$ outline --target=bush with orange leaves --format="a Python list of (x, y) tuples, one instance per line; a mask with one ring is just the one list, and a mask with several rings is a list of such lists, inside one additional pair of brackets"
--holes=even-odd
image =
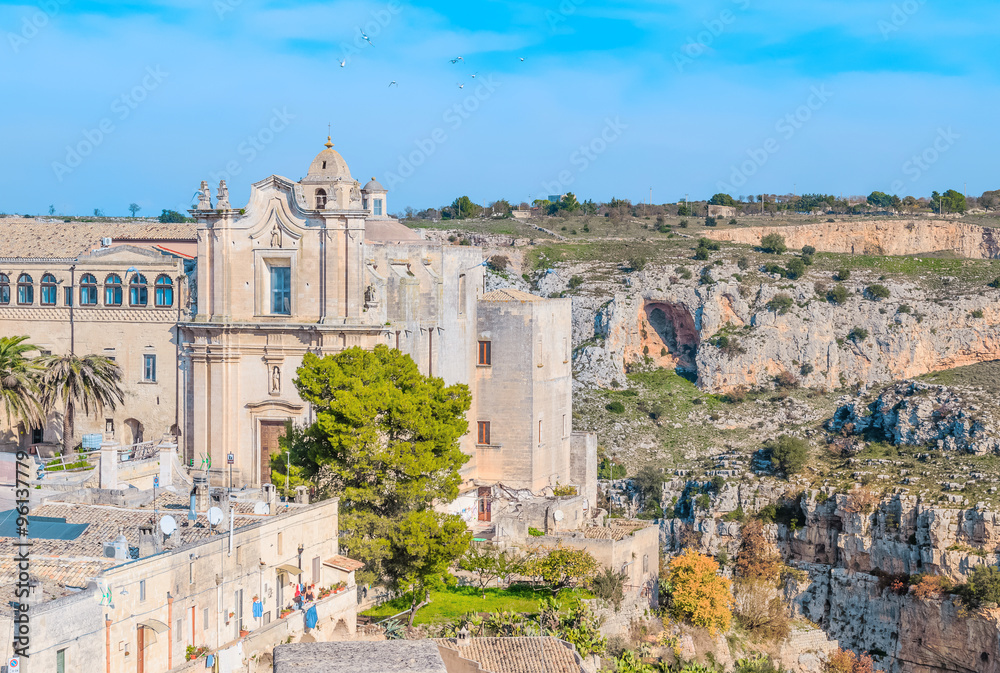
[(850, 513), (854, 513), (871, 514), (881, 501), (882, 496), (866, 486), (860, 486), (849, 492), (847, 500), (843, 505), (843, 509)]
[(912, 593), (918, 598), (922, 600), (936, 599), (949, 592), (954, 588), (952, 581), (945, 576), (928, 574), (921, 576), (911, 588)]
[(708, 628), (713, 635), (717, 630), (728, 631), (732, 617), (731, 609), (733, 598), (730, 592), (730, 581), (718, 575), (719, 565), (713, 558), (699, 554), (693, 548), (688, 548), (683, 554), (674, 558), (669, 565), (670, 570), (668, 578), (670, 583), (672, 608), (675, 618), (688, 620), (694, 625)]
[(874, 663), (871, 657), (866, 654), (856, 654), (849, 650), (839, 649), (827, 657), (824, 667), (824, 673), (874, 673)]

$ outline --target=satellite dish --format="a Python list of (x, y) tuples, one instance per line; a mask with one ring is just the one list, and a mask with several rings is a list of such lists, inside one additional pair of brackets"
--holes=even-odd
[(564, 514), (562, 510), (557, 509), (554, 513), (553, 518), (558, 522), (564, 519)]
[(171, 515), (166, 515), (159, 520), (159, 527), (165, 536), (171, 536), (177, 529), (177, 524), (175, 519)]
[(220, 508), (216, 507), (211, 507), (208, 511), (207, 515), (210, 525), (214, 527), (221, 523), (223, 519), (223, 512)]
[(268, 515), (270, 509), (267, 503), (260, 501), (255, 503), (253, 511), (255, 515)]

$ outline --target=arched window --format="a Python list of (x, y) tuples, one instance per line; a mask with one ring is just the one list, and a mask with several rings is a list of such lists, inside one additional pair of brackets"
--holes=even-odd
[(121, 278), (115, 274), (109, 274), (104, 281), (105, 293), (104, 305), (108, 306), (121, 306), (123, 301), (123, 291)]
[(317, 189), (316, 194), (316, 209), (321, 210), (326, 208), (327, 200), (327, 193), (322, 189)]
[(0, 274), (0, 304), (9, 304), (10, 300), (10, 282), (9, 277), (5, 274)]
[(156, 278), (155, 285), (155, 305), (158, 307), (171, 307), (173, 303), (173, 296), (174, 292), (171, 278), (165, 275), (161, 275)]
[(55, 277), (51, 273), (47, 273), (42, 276), (41, 283), (41, 305), (52, 306), (56, 305), (57, 290)]
[(18, 304), (25, 305), (33, 304), (33, 280), (31, 276), (23, 272), (18, 278), (17, 293)]
[(82, 276), (80, 286), (80, 306), (95, 306), (98, 302), (98, 294), (97, 281), (95, 276), (91, 274), (86, 274)]
[(142, 307), (147, 305), (148, 301), (147, 279), (142, 274), (136, 273), (132, 276), (129, 287), (130, 293), (130, 306), (137, 307)]

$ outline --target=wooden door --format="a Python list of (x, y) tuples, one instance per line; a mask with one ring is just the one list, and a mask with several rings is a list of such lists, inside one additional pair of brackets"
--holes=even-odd
[(260, 438), (260, 454), (261, 458), (260, 471), (260, 484), (271, 483), (271, 477), (270, 460), (271, 456), (281, 452), (280, 439), (285, 436), (286, 430), (286, 421), (261, 421)]
[(492, 491), (491, 487), (479, 487), (478, 492), (479, 501), (478, 514), (478, 521), (491, 522), (491, 504), (490, 500)]

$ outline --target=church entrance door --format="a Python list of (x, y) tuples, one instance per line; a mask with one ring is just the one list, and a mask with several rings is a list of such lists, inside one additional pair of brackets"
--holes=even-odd
[(280, 439), (286, 435), (286, 421), (280, 420), (262, 420), (260, 427), (260, 484), (271, 483), (270, 457), (281, 452)]

